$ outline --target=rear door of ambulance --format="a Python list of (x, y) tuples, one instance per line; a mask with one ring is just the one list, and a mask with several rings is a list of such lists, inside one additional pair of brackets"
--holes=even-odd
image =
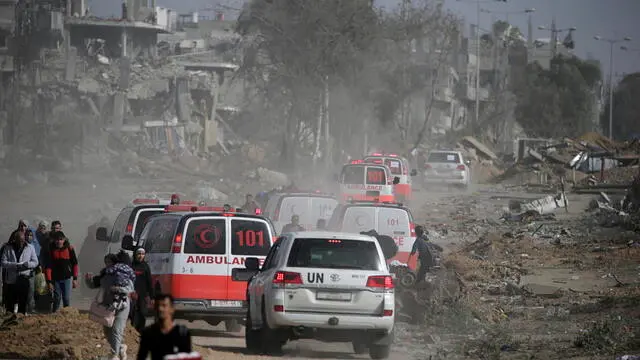
[(227, 299), (231, 302), (242, 302), (246, 301), (246, 297), (247, 281), (237, 281), (232, 279), (233, 269), (243, 269), (246, 258), (251, 257), (257, 257), (262, 264), (272, 244), (272, 239), (274, 238), (273, 227), (269, 225), (266, 220), (258, 217), (246, 217), (234, 215), (228, 217), (229, 223), (228, 225), (230, 241), (228, 245), (228, 253), (230, 254), (228, 258), (227, 279)]
[(227, 241), (229, 237), (229, 225), (226, 217), (221, 215), (202, 215), (188, 215), (180, 232), (181, 238), (174, 240), (174, 244), (183, 243), (182, 252), (173, 254), (175, 263), (174, 268), (174, 281), (173, 288), (181, 299), (202, 300), (207, 301), (209, 307), (227, 307), (229, 272)]

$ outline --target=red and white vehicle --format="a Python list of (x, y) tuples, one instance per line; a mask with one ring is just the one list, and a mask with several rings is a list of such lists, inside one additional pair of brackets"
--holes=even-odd
[(366, 163), (362, 160), (354, 160), (349, 164), (344, 165), (338, 181), (340, 186), (340, 200), (346, 202), (354, 200), (368, 201), (395, 202), (394, 186), (399, 182), (399, 177), (393, 177), (390, 168), (383, 164), (378, 164)]
[(411, 199), (412, 193), (412, 177), (417, 175), (417, 169), (409, 170), (409, 163), (407, 159), (396, 154), (380, 153), (372, 153), (363, 158), (365, 163), (383, 164), (390, 168), (392, 176), (399, 177), (399, 182), (394, 185), (394, 190), (396, 199), (401, 202), (405, 202)]
[(176, 318), (190, 320), (203, 320), (215, 326), (224, 320), (227, 331), (239, 331), (246, 312), (246, 290), (247, 282), (236, 276), (237, 269), (243, 269), (246, 257), (256, 257), (263, 261), (273, 242), (275, 233), (269, 220), (254, 214), (248, 214), (234, 211), (224, 212), (221, 207), (178, 205), (167, 206), (165, 213), (151, 217), (140, 236), (138, 244), (146, 249), (146, 259), (150, 267), (156, 289), (170, 294), (175, 298)]
[(391, 236), (398, 246), (398, 253), (389, 262), (396, 260), (409, 265), (410, 268), (415, 269), (417, 257), (415, 256), (408, 262), (412, 246), (416, 239), (414, 219), (410, 209), (398, 203), (393, 203), (358, 201), (353, 201), (349, 203), (338, 205), (334, 211), (328, 226), (328, 230), (355, 233), (359, 233), (364, 231), (375, 230), (378, 234)]

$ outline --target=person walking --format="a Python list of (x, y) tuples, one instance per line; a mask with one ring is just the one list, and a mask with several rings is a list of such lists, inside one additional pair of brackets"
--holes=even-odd
[(30, 314), (35, 312), (35, 280), (36, 270), (40, 269), (40, 265), (41, 261), (40, 256), (40, 252), (41, 250), (40, 245), (36, 239), (35, 241), (35, 234), (36, 228), (28, 227), (25, 233), (26, 241), (29, 245), (33, 246), (38, 260), (38, 266), (33, 270), (29, 279), (28, 302), (27, 310)]
[(49, 290), (54, 293), (54, 297), (53, 312), (55, 312), (60, 308), (61, 302), (63, 307), (68, 307), (70, 304), (71, 289), (78, 287), (78, 262), (75, 250), (70, 244), (65, 235), (61, 230), (50, 234), (54, 245), (53, 245), (49, 252), (48, 259), (45, 265), (45, 274)]
[[(96, 277), (91, 273), (85, 274), (86, 285), (90, 288), (100, 288), (103, 293), (102, 304), (107, 306), (115, 312), (114, 320), (111, 327), (103, 327), (104, 334), (110, 346), (110, 360), (127, 360), (127, 345), (123, 343), (125, 329), (130, 310), (130, 296), (134, 291), (134, 284), (135, 274), (132, 268), (127, 264), (131, 262), (126, 253), (122, 251), (116, 256), (109, 256), (105, 257), (105, 263), (106, 267)], [(111, 266), (110, 262), (115, 262)]]
[(154, 291), (150, 269), (145, 259), (146, 254), (144, 248), (138, 248), (135, 253), (132, 266), (136, 276), (134, 284), (135, 292), (133, 298), (134, 302), (131, 307), (130, 319), (134, 327), (141, 333), (146, 324), (147, 308), (154, 296)]
[(154, 307), (156, 314), (156, 322), (142, 331), (139, 349), (137, 356), (137, 360), (146, 360), (149, 354), (151, 354), (151, 360), (163, 360), (165, 356), (180, 353), (188, 353), (192, 352), (192, 347), (191, 334), (186, 326), (176, 324), (174, 320), (175, 309), (173, 296), (167, 294), (157, 294), (154, 299)]
[(420, 264), (416, 277), (416, 283), (419, 283), (425, 280), (426, 274), (433, 265), (435, 260), (430, 248), (427, 243), (428, 239), (425, 233), (424, 227), (420, 225), (415, 227), (416, 239), (413, 245), (411, 252), (409, 256), (409, 261), (417, 251)]
[(19, 313), (26, 314), (28, 305), (29, 279), (34, 276), (33, 271), (38, 265), (38, 260), (34, 249), (32, 245), (27, 243), (24, 232), (16, 232), (14, 235), (10, 245), (4, 247), (1, 257), (1, 265), (6, 271), (6, 275), (5, 279), (7, 284), (6, 288), (7, 292), (6, 304), (5, 307), (8, 312), (14, 312), (17, 303)]
[(246, 199), (245, 203), (242, 207), (242, 208), (245, 213), (252, 214), (256, 214), (256, 210), (260, 207), (259, 206), (254, 200), (252, 195), (250, 194), (246, 194)]

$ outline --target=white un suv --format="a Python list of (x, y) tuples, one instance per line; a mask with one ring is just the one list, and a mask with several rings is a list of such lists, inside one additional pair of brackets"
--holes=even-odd
[(450, 185), (457, 186), (467, 189), (471, 181), (470, 162), (464, 160), (462, 153), (458, 151), (437, 150), (430, 152), (424, 165), (424, 174), (423, 182), (426, 187), (437, 184), (442, 185)]
[(371, 359), (383, 359), (388, 358), (393, 337), (395, 301), (393, 281), (378, 243), (373, 237), (349, 233), (312, 231), (286, 234), (278, 239), (272, 247), (260, 269), (256, 258), (248, 258), (245, 262), (245, 276), (250, 278), (247, 289), (248, 311), (246, 317), (245, 336), (247, 348), (252, 352), (278, 353), (288, 340), (311, 338), (327, 342), (351, 342), (356, 353), (369, 352)]

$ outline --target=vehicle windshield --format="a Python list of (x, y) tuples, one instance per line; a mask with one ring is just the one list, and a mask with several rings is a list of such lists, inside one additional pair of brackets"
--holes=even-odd
[(370, 185), (386, 185), (387, 182), (385, 169), (380, 167), (367, 167), (367, 184)]
[(435, 153), (430, 153), (430, 154), (427, 161), (429, 163), (459, 163), (460, 161), (459, 157), (457, 153), (437, 152), (433, 152)]
[(348, 185), (363, 184), (364, 178), (364, 166), (344, 166), (342, 174), (342, 183)]
[(135, 230), (134, 239), (138, 239), (143, 230), (145, 226), (148, 222), (151, 217), (155, 215), (161, 214), (164, 212), (161, 210), (144, 210), (144, 209), (139, 211), (137, 219), (135, 226)]
[(340, 269), (367, 270), (380, 270), (380, 260), (377, 249), (374, 242), (368, 241), (333, 239), (305, 239), (295, 239), (291, 249), (288, 261), (288, 267), (315, 268)]

